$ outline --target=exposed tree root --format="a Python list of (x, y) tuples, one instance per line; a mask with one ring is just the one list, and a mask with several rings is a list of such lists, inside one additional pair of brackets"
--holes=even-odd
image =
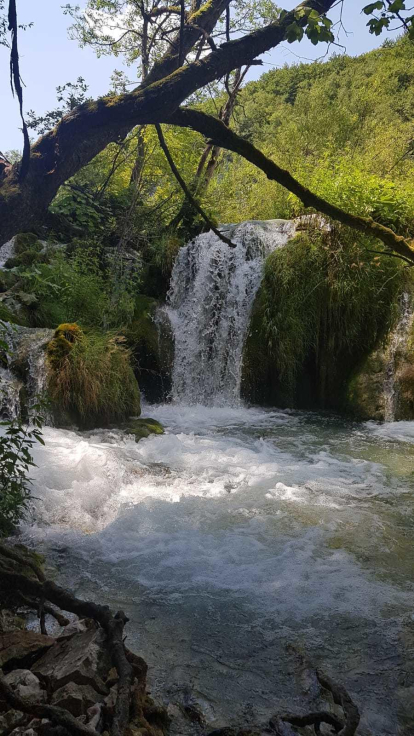
[[(11, 590), (16, 590), (21, 594), (30, 596), (41, 601), (46, 600), (64, 610), (72, 612), (82, 618), (91, 618), (98, 622), (106, 632), (112, 660), (118, 674), (118, 689), (116, 705), (111, 730), (111, 736), (121, 736), (124, 732), (129, 719), (130, 695), (133, 678), (133, 668), (126, 654), (123, 639), (124, 626), (128, 619), (121, 610), (113, 616), (108, 607), (93, 603), (79, 600), (68, 591), (49, 580), (35, 580), (13, 570), (3, 563), (1, 557), (15, 561), (27, 567), (28, 563), (25, 557), (1, 544), (0, 553), (0, 581), (9, 585)], [(5, 682), (1, 682), (1, 689), (11, 704), (9, 689)], [(54, 709), (50, 711), (55, 723), (59, 717), (59, 710), (66, 714), (63, 709)], [(29, 567), (38, 575), (38, 571), (33, 562)], [(35, 708), (45, 708), (50, 706), (39, 705)], [(69, 725), (59, 721), (60, 725), (66, 727)], [(91, 729), (87, 729), (87, 733), (91, 734)], [(34, 706), (30, 705), (31, 713)], [(41, 718), (50, 716), (42, 715)], [(80, 723), (74, 719), (74, 723)]]
[(333, 713), (326, 711), (311, 712), (303, 715), (289, 714), (277, 714), (270, 719), (270, 726), (277, 733), (283, 732), (280, 726), (284, 722), (288, 723), (296, 727), (304, 727), (310, 725), (314, 726), (315, 734), (321, 734), (320, 730), (321, 724), (325, 723), (333, 728), (333, 732), (339, 736), (354, 736), (358, 727), (360, 718), (359, 712), (357, 707), (346, 690), (342, 685), (335, 683), (321, 670), (317, 668), (316, 675), (320, 685), (331, 693), (335, 704), (340, 705), (344, 713), (345, 721), (344, 723)]

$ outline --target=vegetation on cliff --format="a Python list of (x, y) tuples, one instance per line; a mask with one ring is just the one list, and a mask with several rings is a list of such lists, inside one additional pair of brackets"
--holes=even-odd
[(68, 420), (84, 428), (107, 426), (124, 420), (131, 416), (137, 416), (141, 413), (139, 388), (131, 365), (130, 352), (125, 346), (123, 338), (111, 332), (101, 333), (94, 331), (83, 332), (76, 324), (62, 324), (56, 330), (54, 339), (48, 344), (48, 359), (51, 369), (49, 381), (49, 393), (58, 415), (67, 414)]

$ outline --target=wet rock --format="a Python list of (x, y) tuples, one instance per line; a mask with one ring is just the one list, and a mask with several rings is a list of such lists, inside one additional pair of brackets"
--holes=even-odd
[(90, 619), (83, 619), (70, 622), (67, 626), (64, 627), (58, 638), (60, 640), (64, 638), (68, 638), (73, 636), (76, 634), (82, 633), (92, 628), (96, 628), (95, 623)]
[(69, 682), (54, 692), (51, 701), (53, 705), (64, 708), (76, 717), (86, 714), (88, 710), (97, 703), (102, 696), (90, 685), (80, 685), (73, 682)]
[(123, 427), (125, 432), (134, 436), (136, 442), (143, 438), (150, 436), (150, 434), (164, 434), (164, 427), (156, 420), (149, 418), (138, 418), (136, 419), (132, 419)]
[(8, 632), (0, 635), (0, 665), (6, 672), (16, 667), (25, 668), (30, 667), (32, 663), (41, 657), (45, 651), (54, 645), (56, 640), (52, 637), (42, 635), (31, 631), (24, 630)]
[(25, 716), (22, 712), (14, 710), (8, 710), (8, 711), (0, 715), (0, 734), (9, 733), (15, 726), (16, 728), (25, 720)]
[(30, 670), (24, 669), (17, 669), (10, 672), (5, 678), (6, 683), (11, 687), (15, 694), (24, 699), (35, 702), (46, 702), (46, 692), (42, 688), (39, 680)]
[(80, 685), (90, 685), (98, 692), (106, 695), (108, 691), (102, 679), (102, 675), (110, 668), (109, 654), (103, 645), (104, 639), (104, 634), (102, 630), (95, 630), (91, 629), (67, 639), (60, 640), (33, 666), (33, 671), (40, 679), (44, 679), (51, 689), (55, 691), (70, 682)]
[(14, 631), (17, 629), (23, 629), (25, 625), (25, 620), (11, 611), (4, 608), (0, 611), (0, 634)]

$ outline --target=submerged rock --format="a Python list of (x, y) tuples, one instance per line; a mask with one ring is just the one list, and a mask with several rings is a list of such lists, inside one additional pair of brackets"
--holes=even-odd
[(131, 419), (123, 428), (126, 433), (134, 436), (136, 442), (143, 438), (150, 436), (150, 434), (164, 434), (164, 428), (161, 423), (156, 420), (149, 418), (137, 418), (135, 419)]

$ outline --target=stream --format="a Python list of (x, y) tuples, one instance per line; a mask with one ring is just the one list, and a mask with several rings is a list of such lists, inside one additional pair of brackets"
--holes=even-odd
[(148, 661), (150, 690), (166, 702), (195, 704), (211, 726), (264, 723), (278, 709), (302, 712), (318, 703), (318, 689), (311, 675), (297, 664), (300, 651), (348, 688), (362, 712), (361, 735), (413, 734), (414, 652), (413, 526), (414, 486), (414, 422), (356, 424), (334, 416), (243, 407), (212, 407), (174, 404), (144, 407), (143, 414), (163, 421), (167, 433), (136, 442), (116, 431), (103, 430), (84, 433), (46, 427), (44, 433), (46, 447), (36, 447), (33, 491), (35, 523), (22, 528), (23, 538), (43, 549), (58, 581), (71, 587), (76, 594), (125, 610), (130, 619), (127, 644)]

